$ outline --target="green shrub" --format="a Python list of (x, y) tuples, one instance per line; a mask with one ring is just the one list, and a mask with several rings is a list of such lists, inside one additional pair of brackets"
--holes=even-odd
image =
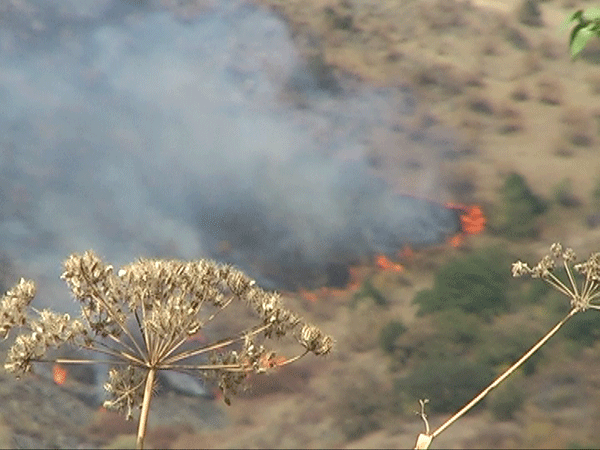
[(545, 212), (547, 206), (542, 200), (535, 196), (527, 185), (524, 178), (520, 175), (516, 173), (512, 173), (506, 179), (501, 191), (502, 202), (501, 211), (499, 211), (498, 227), (509, 239), (517, 239), (527, 237), (535, 237), (539, 231), (535, 220), (537, 216)]
[(434, 316), (434, 321), (440, 333), (448, 342), (457, 346), (465, 347), (475, 342), (479, 339), (480, 327), (482, 321), (475, 315), (465, 313), (457, 309), (451, 309), (440, 312)]
[(506, 382), (497, 387), (490, 395), (487, 399), (487, 404), (495, 419), (502, 421), (510, 420), (514, 418), (516, 412), (518, 412), (524, 403), (524, 392), (522, 379), (517, 372)]
[(574, 207), (579, 205), (580, 203), (576, 196), (574, 195), (570, 178), (564, 178), (554, 186), (554, 198), (556, 202), (560, 205), (564, 207)]
[(520, 22), (526, 25), (539, 27), (543, 25), (543, 21), (541, 16), (541, 12), (538, 4), (538, 0), (524, 0), (520, 6), (518, 12), (518, 18)]
[(593, 190), (591, 194), (592, 204), (595, 208), (600, 208), (600, 178), (598, 179), (597, 179)]
[(577, 343), (582, 346), (592, 346), (600, 339), (600, 330), (598, 327), (598, 318), (593, 314), (586, 314), (578, 313), (565, 324), (563, 328), (563, 335), (567, 338)]
[(537, 279), (528, 284), (528, 288), (525, 294), (521, 297), (518, 298), (524, 300), (528, 303), (537, 303), (539, 302), (550, 293), (551, 289), (550, 284), (546, 283), (539, 279)]
[(413, 302), (419, 305), (418, 315), (423, 315), (450, 309), (456, 309), (465, 313), (473, 313), (486, 320), (497, 314), (507, 310), (508, 304), (506, 292), (510, 281), (510, 272), (505, 269), (508, 265), (506, 256), (500, 249), (490, 248), (472, 254), (464, 258), (453, 261), (442, 267), (436, 274), (433, 289), (421, 291), (415, 296)]
[[(498, 370), (516, 361), (539, 339), (539, 330), (525, 327), (522, 323), (512, 321), (508, 321), (501, 324), (495, 324), (493, 328), (488, 331), (486, 340), (478, 347), (476, 355), (477, 361), (493, 370)], [(537, 352), (524, 363), (523, 370), (525, 375), (530, 375), (534, 373), (537, 365), (543, 356), (543, 352)]]
[(394, 352), (396, 339), (406, 331), (406, 327), (398, 321), (392, 320), (381, 329), (379, 338), (380, 346), (384, 352), (390, 354)]
[(383, 416), (389, 409), (389, 394), (383, 392), (377, 381), (368, 370), (360, 370), (350, 376), (344, 378), (334, 388), (335, 397), (334, 402), (335, 408), (333, 412), (334, 422), (348, 440), (354, 440), (380, 428)]
[(354, 308), (360, 302), (367, 300), (371, 300), (375, 305), (382, 306), (387, 306), (388, 302), (384, 295), (382, 294), (380, 290), (375, 287), (370, 279), (368, 278), (364, 280), (361, 286), (353, 296), (350, 306)]
[(516, 49), (521, 50), (531, 50), (531, 45), (526, 35), (517, 28), (509, 27), (506, 31), (506, 38)]
[(429, 411), (436, 413), (446, 413), (453, 412), (465, 404), (492, 381), (494, 375), (487, 366), (463, 360), (442, 359), (438, 360), (434, 359), (424, 362), (407, 376), (396, 381), (396, 393), (403, 398), (407, 396), (413, 399), (429, 399)]

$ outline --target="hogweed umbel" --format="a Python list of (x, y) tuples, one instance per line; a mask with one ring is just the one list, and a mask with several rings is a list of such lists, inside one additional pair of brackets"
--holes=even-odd
[[(230, 405), (230, 396), (236, 393), (249, 374), (264, 372), (276, 365), (290, 364), (307, 354), (326, 355), (331, 351), (334, 340), (283, 306), (279, 294), (262, 290), (251, 278), (229, 265), (223, 265), (207, 260), (188, 262), (169, 260), (143, 259), (122, 268), (115, 274), (112, 266), (104, 264), (91, 250), (82, 255), (73, 254), (65, 261), (63, 276), (81, 307), (81, 318), (73, 319), (67, 314), (58, 314), (48, 310), (38, 311), (29, 306), (35, 295), (35, 283), (23, 279), (3, 297), (0, 306), (0, 338), (6, 339), (13, 327), (21, 329), (8, 353), (4, 368), (18, 376), (32, 371), (34, 362), (52, 362), (78, 364), (110, 364), (109, 375), (105, 388), (111, 397), (103, 406), (126, 413), (129, 420), (135, 408), (141, 408), (137, 440), (138, 448), (143, 446), (149, 409), (157, 371), (168, 370), (192, 371), (201, 378), (215, 378), (223, 393), (225, 402)], [(233, 336), (213, 342), (189, 347), (192, 338), (234, 301), (242, 302), (254, 311), (257, 322)], [(292, 335), (303, 348), (295, 357), (283, 360), (264, 345), (267, 339)], [(47, 351), (68, 344), (103, 355), (106, 359), (48, 359)], [(198, 364), (198, 356), (205, 358)]]
[[(550, 254), (546, 255), (532, 268), (521, 261), (515, 262), (512, 267), (512, 273), (515, 278), (528, 274), (533, 278), (540, 278), (570, 299), (570, 305), (577, 312), (589, 309), (600, 309), (596, 301), (600, 296), (599, 288), (600, 276), (600, 252), (592, 253), (586, 262), (572, 265), (576, 258), (574, 251), (570, 248), (563, 250), (561, 243), (553, 243)], [(568, 278), (568, 283), (564, 282), (554, 274), (557, 264), (561, 261)], [(580, 286), (578, 286), (573, 270), (585, 277)]]

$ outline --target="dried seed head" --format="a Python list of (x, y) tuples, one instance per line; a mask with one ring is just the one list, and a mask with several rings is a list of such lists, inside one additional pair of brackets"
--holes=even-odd
[[(62, 276), (81, 305), (82, 319), (77, 320), (45, 310), (32, 320), (24, 313), (35, 292), (33, 283), (23, 281), (5, 296), (0, 307), (0, 337), (4, 337), (15, 324), (26, 327), (32, 332), (18, 337), (10, 350), (6, 369), (17, 374), (31, 371), (32, 363), (44, 357), (48, 349), (69, 342), (92, 351), (97, 350), (127, 364), (109, 372), (109, 380), (105, 387), (113, 396), (104, 406), (126, 412), (129, 419), (133, 409), (141, 404), (145, 375), (150, 367), (167, 371), (183, 363), (190, 367), (189, 359), (217, 349), (222, 353), (212, 357), (209, 364), (203, 361), (199, 366), (201, 376), (215, 375), (227, 401), (237, 392), (249, 373), (263, 373), (273, 360), (275, 353), (263, 346), (265, 339), (293, 333), (304, 348), (317, 355), (329, 354), (334, 341), (312, 325), (307, 324), (297, 315), (285, 308), (278, 293), (265, 291), (243, 273), (233, 267), (206, 260), (187, 262), (168, 260), (143, 259), (119, 269), (116, 273), (90, 250), (82, 255), (72, 254), (65, 262)], [(214, 343), (200, 343), (187, 339), (199, 331), (233, 301), (241, 301), (256, 313), (259, 319), (233, 338), (226, 338)], [(190, 344), (199, 346), (190, 350)], [(298, 359), (302, 354), (287, 361)]]
[(303, 327), (300, 333), (299, 342), (309, 351), (317, 355), (323, 355), (327, 354), (331, 351), (333, 342), (332, 338), (328, 336), (324, 336), (320, 330), (312, 325), (306, 324)]
[(140, 406), (143, 400), (144, 386), (146, 376), (144, 371), (133, 366), (128, 366), (124, 368), (111, 368), (109, 371), (109, 381), (104, 384), (104, 389), (111, 395), (112, 399), (105, 401), (103, 405), (105, 408), (115, 410), (119, 412), (125, 412), (127, 420), (131, 420), (133, 409)]
[(523, 263), (522, 261), (518, 261), (512, 264), (512, 273), (513, 277), (521, 277), (522, 275), (531, 273), (531, 269), (528, 267), (527, 263)]
[(555, 258), (559, 258), (561, 256), (562, 252), (562, 245), (559, 243), (553, 243), (551, 246), (550, 250), (552, 254), (553, 254)]
[(563, 258), (565, 262), (570, 263), (576, 260), (576, 255), (572, 248), (567, 248), (563, 254), (562, 257)]
[[(596, 303), (600, 296), (599, 288), (600, 276), (600, 253), (593, 253), (586, 262), (571, 266), (576, 257), (572, 248), (563, 249), (561, 244), (556, 243), (551, 246), (551, 255), (546, 255), (533, 269), (529, 269), (527, 265), (519, 261), (513, 264), (513, 276), (519, 276), (528, 272), (534, 278), (541, 278), (569, 298), (571, 307), (578, 311), (584, 311), (590, 308), (600, 309), (600, 305)], [(552, 273), (555, 268), (555, 262), (560, 259), (564, 260), (562, 266), (567, 273), (568, 281), (563, 281), (556, 275)], [(573, 273), (573, 269), (586, 276), (581, 286), (577, 286), (577, 279)]]
[(534, 278), (546, 278), (555, 267), (555, 261), (549, 255), (545, 255), (539, 263), (532, 269), (531, 276)]
[(36, 292), (35, 285), (33, 281), (21, 278), (18, 284), (15, 286), (4, 295), (0, 304), (0, 338), (5, 339), (12, 328), (16, 326), (23, 326), (26, 321), (26, 311), (27, 307), (33, 299)]

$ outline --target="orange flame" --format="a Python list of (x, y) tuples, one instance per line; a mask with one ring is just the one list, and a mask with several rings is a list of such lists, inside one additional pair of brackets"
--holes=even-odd
[(376, 261), (376, 265), (380, 268), (384, 270), (394, 271), (396, 272), (400, 272), (404, 270), (404, 267), (400, 264), (395, 263), (389, 260), (386, 256), (381, 254), (377, 256)]
[(308, 291), (304, 289), (300, 288), (299, 293), (304, 299), (310, 301), (308, 302), (314, 303), (318, 300), (317, 295), (315, 292)]
[(268, 355), (264, 355), (261, 359), (259, 363), (261, 367), (265, 369), (269, 369), (276, 368), (286, 363), (287, 359), (282, 356), (278, 356), (272, 354)]
[(187, 340), (189, 342), (196, 342), (201, 345), (207, 344), (208, 340), (205, 334), (204, 334), (202, 330), (201, 330), (188, 337)]
[(487, 220), (480, 206), (476, 205), (469, 206), (458, 204), (447, 203), (445, 207), (460, 211), (461, 232), (468, 234), (478, 234), (484, 231)]
[(67, 376), (67, 371), (65, 368), (58, 364), (54, 364), (53, 367), (53, 379), (55, 383), (59, 385), (63, 385), (65, 383)]
[(453, 236), (449, 239), (449, 244), (453, 247), (457, 248), (461, 246), (464, 241), (464, 235), (461, 233), (460, 233)]

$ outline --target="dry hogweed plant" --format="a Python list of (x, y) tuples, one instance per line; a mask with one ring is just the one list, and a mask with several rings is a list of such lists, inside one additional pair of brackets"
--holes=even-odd
[[(570, 247), (563, 250), (562, 244), (556, 243), (550, 247), (550, 254), (544, 256), (538, 264), (532, 267), (521, 261), (515, 262), (512, 266), (512, 277), (519, 277), (526, 275), (541, 279), (566, 296), (570, 302), (570, 311), (532, 347), (517, 361), (480, 393), (461, 409), (434, 431), (431, 433), (425, 409), (425, 405), (429, 400), (420, 400), (421, 408), (417, 414), (424, 420), (426, 431), (418, 436), (415, 449), (427, 449), (434, 438), (440, 434), (480, 401), (492, 390), (500, 384), (525, 362), (539, 349), (572, 317), (576, 314), (591, 309), (600, 310), (600, 252), (592, 253), (586, 262), (575, 264), (576, 256), (574, 252)], [(562, 280), (555, 273), (557, 265), (563, 268), (567, 276), (567, 280)], [(583, 278), (579, 285), (577, 278)]]
[[(137, 441), (138, 449), (143, 447), (148, 417), (157, 371), (164, 370), (191, 371), (202, 379), (215, 378), (227, 404), (249, 374), (266, 372), (270, 367), (289, 364), (309, 353), (326, 356), (330, 351), (334, 340), (283, 306), (279, 294), (262, 290), (256, 283), (234, 267), (205, 260), (190, 262), (144, 259), (121, 268), (115, 275), (112, 266), (104, 264), (91, 250), (81, 255), (73, 254), (65, 261), (63, 277), (81, 306), (81, 317), (76, 319), (47, 310), (39, 311), (30, 306), (36, 292), (34, 283), (23, 279), (4, 295), (0, 304), (0, 338), (6, 339), (13, 327), (21, 330), (10, 349), (4, 368), (17, 376), (31, 372), (36, 361), (69, 364), (94, 364), (105, 363), (110, 366), (108, 382), (104, 386), (110, 397), (103, 406), (125, 413), (130, 420), (135, 409), (140, 408)], [(240, 301), (252, 309), (259, 320), (237, 335), (189, 349), (190, 337), (195, 335), (234, 301)], [(283, 361), (262, 344), (268, 339), (278, 338), (292, 334), (303, 349), (298, 355)], [(104, 359), (48, 359), (49, 351), (66, 344), (100, 354)], [(197, 365), (199, 355), (203, 362)]]

